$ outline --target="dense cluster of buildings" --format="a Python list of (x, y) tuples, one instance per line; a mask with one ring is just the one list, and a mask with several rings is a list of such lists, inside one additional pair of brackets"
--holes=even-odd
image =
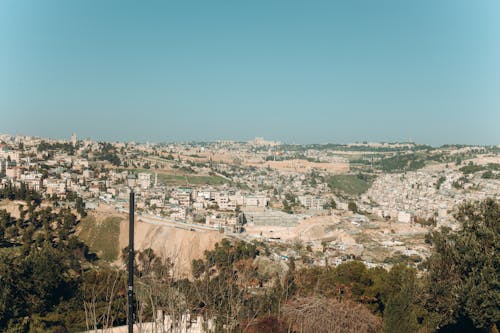
[[(72, 192), (83, 198), (87, 208), (96, 209), (101, 204), (114, 205), (118, 211), (125, 211), (130, 189), (127, 184), (127, 178), (132, 171), (136, 174), (137, 183), (134, 189), (138, 211), (175, 220), (220, 225), (232, 225), (241, 220), (241, 214), (269, 216), (269, 220), (275, 221), (277, 216), (287, 215), (279, 211), (286, 193), (294, 193), (297, 203), (305, 209), (322, 210), (326, 199), (322, 197), (329, 192), (326, 184), (311, 186), (302, 172), (277, 170), (264, 166), (260, 168), (253, 166), (240, 165), (236, 168), (224, 161), (224, 154), (231, 154), (235, 146), (246, 147), (237, 151), (251, 156), (252, 163), (267, 152), (250, 152), (263, 144), (272, 144), (266, 141), (256, 140), (250, 144), (219, 142), (207, 147), (201, 146), (194, 149), (191, 145), (179, 144), (162, 145), (113, 143), (111, 152), (117, 155), (122, 164), (114, 165), (102, 157), (106, 148), (102, 143), (86, 140), (78, 140), (74, 134), (69, 141), (3, 135), (0, 147), (0, 187), (13, 186), (19, 188), (22, 184), (51, 198), (63, 198)], [(162, 170), (179, 175), (171, 182), (161, 178)], [(192, 176), (205, 177), (208, 181), (190, 185), (188, 178)], [(210, 158), (196, 160), (202, 154)], [(210, 184), (211, 179), (217, 179), (216, 184)], [(214, 155), (223, 156), (217, 160)]]
[(489, 197), (500, 198), (500, 179), (483, 179), (481, 173), (473, 174), (466, 177), (456, 166), (444, 165), (442, 167), (421, 171), (407, 172), (403, 174), (385, 174), (380, 176), (362, 198), (366, 209), (381, 217), (393, 218), (401, 222), (411, 222), (416, 217), (427, 219), (432, 218), (438, 223), (447, 223), (453, 220), (452, 214), (457, 205), (468, 200), (481, 200)]
[[(360, 210), (382, 218), (411, 224), (415, 217), (434, 218), (439, 222), (447, 222), (453, 209), (461, 201), (499, 195), (499, 179), (482, 179), (480, 173), (465, 179), (457, 167), (449, 166), (427, 170), (389, 174), (379, 174), (368, 192), (358, 197), (336, 197), (325, 181), (330, 174), (350, 172), (350, 164), (346, 158), (331, 151), (312, 148), (286, 150), (279, 143), (258, 138), (248, 143), (228, 141), (208, 143), (176, 143), (168, 144), (106, 143), (89, 140), (79, 140), (74, 133), (69, 140), (54, 140), (31, 137), (0, 135), (0, 187), (24, 185), (53, 198), (61, 198), (72, 192), (84, 199), (87, 208), (94, 209), (105, 203), (125, 212), (130, 189), (126, 181), (131, 171), (137, 175), (136, 198), (138, 211), (177, 221), (202, 223), (212, 225), (235, 225), (242, 221), (249, 223), (275, 225), (296, 223), (297, 214), (322, 214), (329, 209), (328, 203), (334, 201), (337, 209), (348, 210), (348, 201), (355, 201)], [(464, 183), (460, 189), (455, 185), (458, 181)], [(360, 145), (353, 145), (358, 150)]]

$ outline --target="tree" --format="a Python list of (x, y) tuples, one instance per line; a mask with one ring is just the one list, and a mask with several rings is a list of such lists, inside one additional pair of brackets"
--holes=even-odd
[(337, 207), (336, 203), (334, 199), (331, 199), (323, 205), (323, 208), (326, 209), (336, 209)]
[(350, 201), (348, 204), (348, 210), (352, 211), (352, 212), (356, 213), (358, 212), (358, 208), (356, 203), (354, 201)]
[(283, 211), (289, 214), (291, 214), (293, 212), (290, 205), (289, 204), (287, 200), (283, 200), (282, 205), (283, 203)]
[(85, 217), (87, 214), (85, 210), (85, 204), (82, 198), (81, 197), (77, 197), (75, 203), (75, 207), (77, 211), (81, 218)]
[(21, 316), (25, 313), (23, 298), (24, 294), (19, 291), (19, 284), (23, 282), (18, 280), (21, 275), (20, 267), (16, 265), (14, 258), (6, 255), (0, 254), (0, 283), (2, 287), (0, 289), (0, 329), (4, 329), (7, 325), (9, 319)]
[(89, 270), (84, 273), (81, 286), (81, 295), (85, 312), (86, 329), (97, 331), (98, 326), (104, 329), (109, 328), (117, 324), (125, 324), (126, 320), (126, 309), (127, 305), (126, 294), (126, 275), (124, 271), (105, 267), (101, 267), (97, 270)]
[(30, 308), (30, 313), (43, 312), (48, 311), (53, 305), (58, 303), (61, 298), (68, 292), (69, 282), (65, 275), (66, 269), (66, 265), (62, 264), (63, 260), (62, 254), (46, 242), (41, 249), (31, 253), (23, 262), (22, 268), (26, 271), (34, 275), (30, 282), (29, 294), (26, 305)]
[(491, 170), (487, 170), (489, 171), (484, 172), (481, 177), (481, 178), (486, 179), (491, 179), (495, 178), (495, 176)]
[(401, 332), (405, 332), (409, 333), (416, 332), (418, 328), (417, 318), (414, 304), (416, 291), (415, 284), (416, 273), (413, 270), (402, 265), (396, 265), (391, 270), (387, 276), (384, 287), (382, 291), (382, 296), (385, 306), (383, 317), (383, 333)]
[(79, 285), (81, 281), (82, 263), (86, 260), (85, 251), (81, 251), (82, 244), (76, 238), (74, 233), (77, 220), (69, 209), (62, 209), (57, 213), (52, 211), (51, 207), (45, 207), (35, 210), (39, 203), (39, 197), (37, 193), (27, 189), (24, 193), (17, 189), (0, 190), (0, 195), (6, 194), (12, 199), (24, 195), (28, 211), (20, 207), (22, 218), (16, 219), (4, 210), (0, 210), (0, 228), (7, 237), (0, 237), (0, 247), (11, 247), (16, 250), (0, 254), (0, 331), (47, 332), (81, 331), (84, 314), (80, 312), (81, 304), (79, 300)]
[(433, 245), (434, 251), (427, 263), (429, 272), (424, 301), (425, 308), (430, 314), (430, 325), (436, 327), (447, 329), (468, 330), (493, 329), (500, 320), (500, 284), (499, 280), (500, 264), (500, 258), (498, 252), (500, 241), (500, 207), (498, 201), (487, 199), (481, 202), (467, 203), (460, 206), (455, 216), (456, 220), (461, 224), (461, 228), (457, 233), (445, 228), (431, 234), (430, 239)]
[(337, 205), (335, 200), (333, 199), (331, 199), (330, 205), (332, 209), (337, 209)]

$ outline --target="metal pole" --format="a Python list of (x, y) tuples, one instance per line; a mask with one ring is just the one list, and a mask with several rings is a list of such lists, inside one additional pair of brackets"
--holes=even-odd
[(133, 288), (134, 280), (134, 217), (135, 195), (131, 188), (129, 203), (129, 242), (128, 265), (128, 333), (133, 333), (134, 315), (134, 292)]

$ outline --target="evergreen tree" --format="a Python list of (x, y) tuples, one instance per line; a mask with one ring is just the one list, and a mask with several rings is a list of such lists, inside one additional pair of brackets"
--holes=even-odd
[(434, 251), (428, 262), (429, 273), (425, 298), (425, 307), (430, 314), (431, 326), (443, 328), (447, 330), (492, 330), (500, 320), (500, 256), (498, 255), (500, 246), (500, 206), (497, 200), (487, 199), (481, 202), (467, 203), (460, 207), (455, 217), (462, 227), (458, 232), (453, 232), (449, 229), (444, 229), (431, 235)]
[(400, 290), (391, 295), (388, 300), (385, 307), (383, 322), (383, 333), (394, 333), (403, 332), (408, 333), (417, 332), (418, 326), (417, 319), (413, 303), (414, 298), (413, 291), (413, 286), (409, 285), (413, 282), (406, 281)]

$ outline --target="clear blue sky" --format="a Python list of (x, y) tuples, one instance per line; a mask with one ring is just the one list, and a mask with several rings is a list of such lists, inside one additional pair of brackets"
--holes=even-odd
[(0, 132), (69, 138), (71, 133), (100, 140), (171, 141), (228, 139), (245, 140), (258, 136), (295, 143), (412, 140), (435, 145), (447, 143), (500, 144), (500, 0), (340, 1), (101, 1), (1, 0), (0, 5)]

